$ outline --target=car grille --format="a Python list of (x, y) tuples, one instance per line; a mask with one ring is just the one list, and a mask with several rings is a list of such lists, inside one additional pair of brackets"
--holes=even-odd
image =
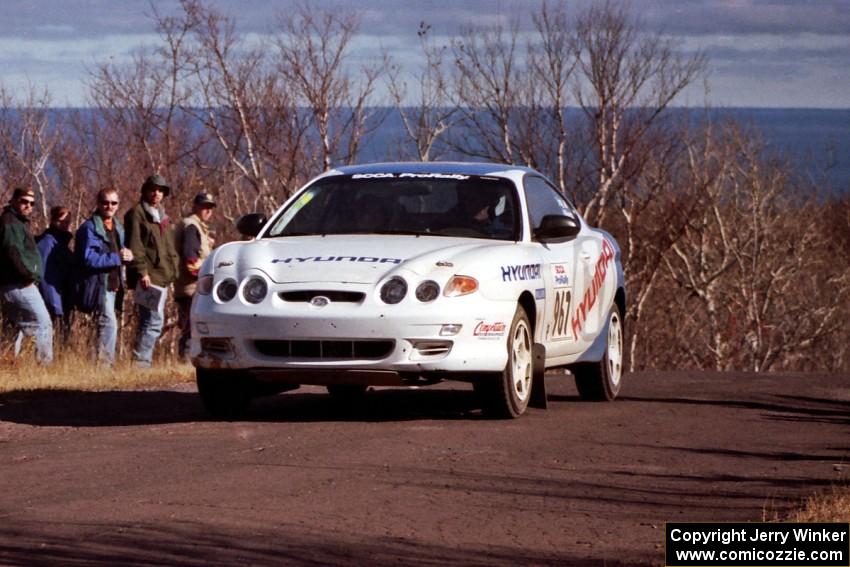
[(285, 301), (290, 302), (310, 302), (315, 296), (322, 296), (326, 297), (333, 303), (358, 303), (363, 301), (365, 297), (365, 293), (361, 292), (330, 290), (300, 290), (298, 291), (288, 291), (279, 293), (279, 297)]
[(392, 340), (255, 340), (254, 345), (261, 355), (284, 358), (339, 359), (380, 359), (390, 355), (396, 343)]

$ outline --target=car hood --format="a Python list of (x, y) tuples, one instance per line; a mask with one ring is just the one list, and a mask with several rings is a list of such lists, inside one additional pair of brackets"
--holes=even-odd
[(383, 278), (388, 272), (399, 269), (423, 275), (439, 270), (452, 270), (463, 263), (463, 258), (472, 252), (476, 258), (487, 249), (509, 246), (514, 242), (428, 236), (334, 235), (262, 239), (220, 251), (215, 260), (218, 265), (235, 265), (238, 271), (255, 268), (264, 271), (275, 283), (328, 282), (374, 284)]

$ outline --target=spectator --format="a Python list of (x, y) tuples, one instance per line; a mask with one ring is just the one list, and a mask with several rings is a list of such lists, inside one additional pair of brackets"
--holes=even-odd
[(121, 310), (125, 288), (122, 264), (133, 260), (132, 252), (125, 246), (124, 228), (115, 216), (118, 210), (119, 200), (118, 192), (112, 188), (105, 188), (97, 193), (97, 209), (78, 229), (76, 235), (76, 258), (80, 273), (76, 302), (81, 311), (94, 314), (97, 322), (97, 333), (96, 360), (111, 367), (114, 363), (118, 328), (116, 312)]
[[(178, 257), (174, 247), (173, 234), (169, 219), (161, 205), (162, 199), (170, 193), (170, 188), (162, 175), (152, 175), (147, 178), (141, 188), (141, 201), (124, 215), (127, 244), (132, 252), (133, 260), (129, 263), (127, 273), (129, 287), (137, 290), (147, 290), (153, 285), (163, 288), (162, 294), (167, 297), (167, 286), (175, 280), (177, 273)], [(137, 365), (144, 368), (151, 366), (155, 344), (162, 331), (164, 320), (164, 301), (160, 301), (158, 309), (154, 309), (137, 302), (137, 307), (139, 318), (139, 327), (133, 355)]]
[(53, 206), (50, 211), (50, 223), (47, 229), (35, 239), (42, 261), (42, 277), (39, 288), (46, 307), (52, 318), (54, 329), (59, 329), (63, 346), (67, 343), (70, 331), (70, 318), (73, 301), (72, 285), (74, 281), (73, 264), (73, 255), (70, 245), (72, 238), (70, 227), (71, 220), (69, 208), (62, 206)]
[(189, 343), (191, 334), (190, 309), (198, 277), (198, 273), (203, 261), (210, 253), (214, 244), (208, 224), (212, 216), (216, 203), (209, 193), (201, 192), (194, 196), (192, 214), (182, 219), (175, 231), (175, 245), (180, 258), (177, 280), (175, 284), (175, 298), (178, 308), (178, 323), (180, 331), (179, 348), (179, 356), (181, 360), (187, 360)]
[(42, 273), (41, 259), (34, 239), (29, 227), (30, 218), (35, 200), (35, 194), (29, 189), (16, 188), (9, 204), (0, 216), (0, 296), (7, 308), (9, 317), (19, 330), (15, 345), (15, 356), (19, 355), (24, 335), (35, 337), (37, 360), (43, 364), (50, 364), (53, 359), (53, 333), (51, 319), (37, 286), (41, 279)]

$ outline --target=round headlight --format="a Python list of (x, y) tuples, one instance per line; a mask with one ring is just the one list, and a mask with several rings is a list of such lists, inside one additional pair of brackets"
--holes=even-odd
[(433, 281), (429, 280), (423, 282), (416, 288), (415, 295), (418, 300), (422, 302), (428, 302), (432, 301), (438, 297), (440, 292), (439, 285)]
[(393, 277), (383, 285), (380, 291), (380, 296), (383, 301), (388, 304), (397, 304), (405, 297), (407, 290), (407, 284), (401, 277)]
[(196, 290), (199, 295), (209, 295), (212, 290), (214, 279), (213, 275), (206, 275), (201, 277), (200, 277), (197, 283)]
[(235, 297), (238, 288), (237, 283), (233, 278), (227, 278), (218, 285), (215, 292), (217, 299), (222, 302), (227, 302), (231, 300)]
[(265, 280), (258, 276), (252, 276), (247, 280), (243, 286), (242, 291), (243, 298), (249, 303), (254, 304), (260, 303), (266, 296), (268, 291), (268, 286)]

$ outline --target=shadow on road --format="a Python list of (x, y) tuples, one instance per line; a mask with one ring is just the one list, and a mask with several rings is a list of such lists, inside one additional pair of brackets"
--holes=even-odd
[(755, 410), (770, 413), (770, 418), (782, 421), (796, 421), (803, 420), (838, 425), (850, 425), (850, 402), (832, 399), (782, 395), (776, 397), (777, 401), (716, 399), (710, 399), (679, 397), (622, 397), (621, 400), (642, 403), (711, 406)]
[[(229, 528), (190, 522), (171, 522), (167, 525), (97, 524), (26, 524), (0, 528), (0, 563), (7, 565), (49, 566), (60, 565), (184, 565), (188, 566), (275, 565), (371, 565), (379, 567), (393, 565), (579, 565), (621, 565), (617, 559), (589, 559), (558, 553), (541, 553), (495, 544), (485, 548), (441, 546), (395, 537), (359, 538), (354, 534), (324, 531), (320, 534), (285, 525), (270, 529)], [(85, 540), (73, 535), (82, 532), (90, 534)]]
[[(0, 421), (5, 421), (40, 426), (108, 427), (210, 421), (196, 392), (162, 391), (108, 391), (98, 392), (58, 390), (15, 391), (0, 395)], [(254, 400), (250, 410), (240, 421), (295, 422), (352, 421), (374, 422), (416, 420), (473, 420), (486, 419), (481, 413), (480, 406), (472, 391), (460, 390), (398, 390), (369, 391), (362, 400), (346, 405), (336, 402), (324, 393), (287, 393)]]

